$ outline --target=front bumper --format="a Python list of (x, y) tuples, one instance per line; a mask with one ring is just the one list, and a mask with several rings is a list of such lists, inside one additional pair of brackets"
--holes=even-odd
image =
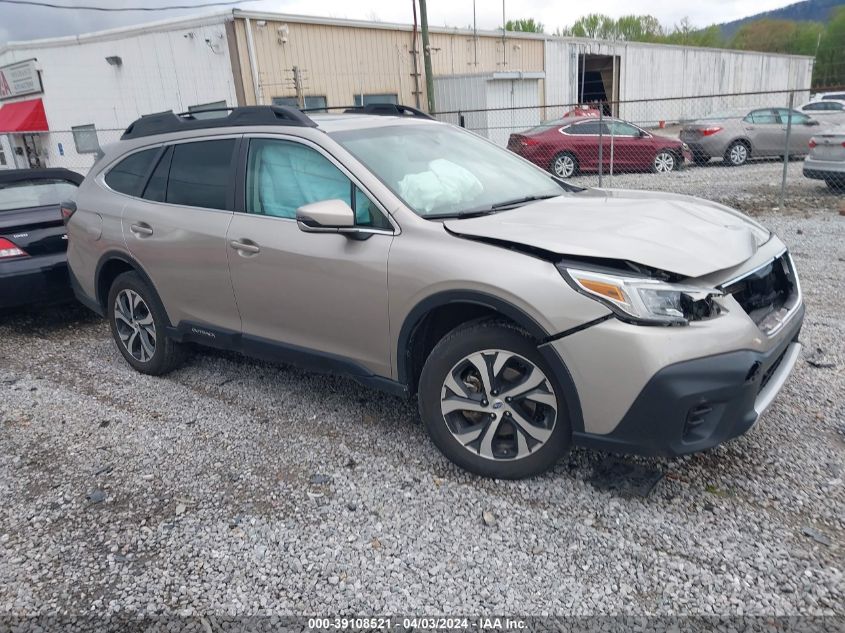
[(58, 254), (12, 260), (0, 263), (0, 308), (16, 307), (36, 303), (63, 301), (69, 299), (73, 296), (70, 285), (65, 252)]
[(803, 304), (792, 317), (779, 344), (767, 352), (741, 350), (677, 363), (660, 370), (649, 380), (621, 421), (610, 433), (600, 435), (574, 431), (574, 441), (578, 444), (600, 450), (655, 456), (675, 456), (706, 450), (744, 433), (753, 426), (786, 382), (798, 358), (801, 348), (798, 339), (804, 313)]

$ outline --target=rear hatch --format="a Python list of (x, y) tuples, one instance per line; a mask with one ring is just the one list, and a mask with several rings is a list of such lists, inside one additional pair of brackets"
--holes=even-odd
[(74, 199), (81, 176), (66, 170), (48, 170), (18, 170), (0, 175), (0, 237), (16, 246), (30, 257), (52, 255), (64, 252), (67, 248), (66, 232), (59, 206), (64, 201)]
[(841, 128), (814, 135), (810, 143), (811, 148), (809, 154), (812, 159), (828, 161), (845, 161), (845, 129)]

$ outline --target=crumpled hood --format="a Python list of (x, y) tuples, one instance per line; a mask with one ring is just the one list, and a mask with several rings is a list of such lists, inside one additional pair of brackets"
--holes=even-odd
[(647, 191), (589, 189), (578, 193), (529, 204), (519, 208), (481, 217), (449, 220), (443, 224), (449, 231), (458, 235), (517, 243), (563, 255), (628, 260), (639, 264), (689, 277), (697, 277), (735, 266), (747, 260), (769, 239), (769, 231), (741, 213), (719, 204), (690, 196)]

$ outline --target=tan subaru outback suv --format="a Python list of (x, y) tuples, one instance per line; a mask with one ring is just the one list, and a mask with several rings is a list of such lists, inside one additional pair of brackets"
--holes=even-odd
[(421, 417), (433, 441), (450, 460), (475, 473), (500, 478), (524, 477), (546, 471), (573, 444), (628, 453), (675, 455), (704, 450), (750, 430), (785, 383), (797, 359), (804, 308), (795, 267), (784, 244), (764, 227), (730, 208), (696, 198), (663, 193), (574, 188), (489, 141), (406, 108), (394, 106), (312, 116), (284, 107), (238, 108), (208, 119), (163, 112), (136, 120), (94, 166), (65, 212), (69, 238), (68, 258), (77, 297), (109, 321), (117, 347), (131, 367), (148, 374), (166, 374), (182, 360), (185, 343), (196, 343), (351, 376), (364, 385), (418, 399)]

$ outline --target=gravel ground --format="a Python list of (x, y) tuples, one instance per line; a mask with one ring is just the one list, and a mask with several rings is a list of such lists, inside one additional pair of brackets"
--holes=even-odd
[(184, 367), (164, 379), (135, 374), (116, 351), (105, 323), (78, 307), (0, 314), (0, 613), (7, 617), (52, 614), (192, 615), (237, 616), (270, 613), (421, 613), (845, 615), (845, 496), (842, 489), (845, 466), (845, 218), (830, 209), (798, 214), (764, 213), (761, 218), (790, 244), (802, 277), (808, 312), (802, 338), (806, 348), (792, 379), (759, 424), (748, 435), (706, 453), (675, 460), (628, 460), (664, 476), (646, 497), (597, 488), (590, 480), (606, 455), (575, 449), (547, 475), (518, 483), (477, 479), (453, 467), (428, 441), (410, 402), (359, 387), (356, 383), (215, 352), (197, 352)]
[[(612, 177), (604, 174), (602, 184), (606, 187), (662, 190), (697, 196), (717, 201), (742, 211), (755, 214), (766, 210), (777, 210), (780, 205), (781, 184), (783, 168), (783, 161), (761, 159), (752, 161), (741, 167), (725, 167), (718, 159), (702, 166), (689, 166), (679, 171), (666, 174), (640, 173), (616, 174)], [(818, 209), (836, 207), (845, 197), (831, 192), (823, 181), (809, 179), (803, 177), (803, 160), (791, 160), (788, 165), (786, 195), (784, 201), (784, 210), (791, 212), (800, 212), (806, 209)], [(586, 174), (569, 179), (572, 183), (581, 186), (598, 186), (598, 174)]]

